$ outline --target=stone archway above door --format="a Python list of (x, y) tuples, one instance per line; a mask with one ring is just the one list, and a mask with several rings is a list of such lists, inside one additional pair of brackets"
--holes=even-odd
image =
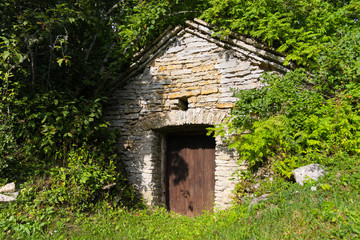
[(161, 113), (149, 116), (148, 116), (137, 123), (136, 129), (142, 130), (142, 131), (162, 129), (169, 127), (188, 125), (215, 125), (221, 123), (228, 114), (229, 110), (228, 109), (224, 110), (213, 111), (205, 109), (190, 109), (186, 111), (176, 110), (170, 111), (165, 113)]

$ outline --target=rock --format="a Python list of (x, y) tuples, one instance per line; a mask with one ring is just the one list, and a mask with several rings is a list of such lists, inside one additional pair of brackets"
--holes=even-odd
[(3, 193), (6, 192), (4, 193), (13, 192), (15, 191), (15, 184), (16, 183), (12, 182), (8, 184), (7, 184), (4, 186), (0, 188), (0, 193)]
[(305, 185), (304, 184), (303, 182), (308, 179), (312, 179), (316, 181), (317, 181), (319, 177), (323, 176), (326, 172), (322, 166), (318, 164), (310, 164), (296, 169), (291, 172), (294, 174), (295, 181), (301, 185)]
[(18, 192), (15, 192), (10, 195), (8, 195), (0, 194), (0, 202), (6, 202), (15, 201), (18, 194)]
[(4, 194), (0, 194), (0, 202), (6, 202), (15, 201), (19, 193), (17, 192), (15, 192), (15, 184), (16, 183), (12, 182), (0, 188), (0, 193), (10, 193), (6, 195)]
[(257, 197), (254, 198), (249, 205), (248, 209), (250, 210), (252, 206), (256, 204), (260, 201), (266, 201), (268, 196), (271, 194), (264, 194), (264, 195)]

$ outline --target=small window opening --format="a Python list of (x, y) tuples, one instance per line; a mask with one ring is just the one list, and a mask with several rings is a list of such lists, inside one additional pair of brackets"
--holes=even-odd
[(179, 108), (180, 109), (184, 111), (188, 110), (188, 104), (189, 106), (188, 99), (189, 98), (179, 98), (177, 104), (176, 104)]

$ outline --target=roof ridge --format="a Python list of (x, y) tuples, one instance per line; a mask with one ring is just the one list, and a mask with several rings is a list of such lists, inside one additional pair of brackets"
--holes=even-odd
[(143, 53), (149, 50), (152, 46), (156, 44), (170, 31), (175, 27), (171, 25), (169, 25), (165, 31), (164, 31), (153, 41), (149, 45), (145, 46), (139, 50), (139, 51), (135, 53), (132, 60), (135, 62), (136, 61), (141, 57)]
[[(272, 47), (262, 43), (258, 41), (253, 38), (247, 37), (245, 36), (232, 31), (230, 31), (229, 33), (229, 37), (230, 36), (244, 42), (248, 44), (253, 45), (264, 50), (269, 51), (270, 51), (276, 55), (279, 55), (285, 57), (285, 54), (280, 52), (276, 51), (276, 49)], [(194, 18), (193, 22), (195, 22), (206, 27), (217, 30), (220, 30), (219, 27), (215, 26), (204, 21), (200, 19), (196, 18)]]
[[(268, 46), (264, 45), (253, 39), (244, 37), (233, 32), (230, 32), (230, 35), (228, 36), (215, 35), (214, 28), (209, 24), (199, 19), (194, 19), (197, 21), (186, 21), (187, 25), (198, 30), (199, 31), (209, 35), (213, 38), (215, 38), (221, 41), (229, 44), (233, 46), (233, 47), (237, 47), (253, 53), (263, 58), (277, 63), (282, 65), (285, 60), (284, 54), (277, 52), (272, 48)], [(283, 66), (287, 69), (289, 67)]]

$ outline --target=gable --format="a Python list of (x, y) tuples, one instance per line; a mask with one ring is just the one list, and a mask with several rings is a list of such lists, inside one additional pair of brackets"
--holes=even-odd
[(160, 55), (174, 42), (180, 37), (187, 33), (197, 37), (200, 39), (205, 40), (209, 43), (213, 43), (222, 48), (230, 50), (243, 60), (248, 60), (260, 66), (264, 69), (284, 73), (293, 67), (291, 63), (287, 66), (282, 66), (285, 59), (283, 54), (277, 52), (272, 48), (264, 45), (252, 39), (231, 32), (229, 36), (223, 37), (216, 35), (214, 36), (215, 32), (214, 27), (199, 19), (194, 19), (194, 21), (186, 21), (187, 27), (178, 26), (174, 28), (170, 27), (165, 31), (150, 45), (142, 49), (134, 55), (133, 60), (134, 62), (127, 71), (120, 75), (116, 81), (115, 88), (122, 86), (130, 79), (141, 72), (152, 60)]
[(136, 94), (132, 97), (138, 100), (134, 103), (124, 101), (127, 109), (143, 106), (140, 116), (145, 116), (152, 112), (164, 112), (172, 110), (205, 107), (223, 109), (232, 107), (236, 100), (233, 96), (233, 89), (250, 89), (260, 87), (259, 77), (265, 71), (275, 71), (283, 73), (289, 70), (280, 64), (285, 58), (271, 49), (252, 40), (238, 36), (237, 38), (229, 36), (225, 39), (219, 39), (212, 36), (213, 32), (210, 27), (200, 20), (195, 19), (196, 22), (187, 22), (188, 28), (177, 27), (166, 31), (154, 42), (151, 48), (144, 49), (135, 56), (135, 61), (126, 73), (122, 75), (119, 82), (124, 87), (116, 92), (117, 99), (126, 98), (131, 94)]

